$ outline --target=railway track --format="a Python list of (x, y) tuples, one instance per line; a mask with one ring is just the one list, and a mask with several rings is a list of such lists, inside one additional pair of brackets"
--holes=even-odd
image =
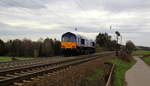
[(54, 62), (63, 60), (67, 60), (66, 59), (59, 56), (60, 57), (43, 58), (38, 58), (30, 60), (20, 60), (14, 61), (4, 62), (0, 62), (0, 70), (10, 69), (11, 68), (12, 69), (13, 68), (27, 66), (31, 65), (42, 64)]
[(57, 62), (46, 64), (41, 64), (30, 66), (23, 67), (11, 69), (0, 71), (0, 86), (6, 86), (11, 85), (15, 82), (20, 82), (24, 80), (29, 80), (33, 77), (38, 76), (49, 73), (51, 73), (67, 68), (71, 66), (73, 66), (83, 63), (99, 58), (105, 56), (109, 55), (115, 52), (105, 52), (105, 53), (90, 55), (83, 56), (79, 58), (70, 59)]

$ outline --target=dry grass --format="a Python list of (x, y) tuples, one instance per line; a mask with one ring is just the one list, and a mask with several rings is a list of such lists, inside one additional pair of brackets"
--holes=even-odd
[(25, 83), (24, 82), (22, 86), (85, 86), (86, 82), (85, 84), (85, 81), (89, 75), (90, 75), (95, 72), (96, 72), (97, 69), (101, 69), (101, 67), (105, 61), (111, 60), (114, 56), (111, 56), (104, 58), (105, 57), (95, 60), (82, 64), (75, 66), (62, 70), (58, 72), (52, 73), (47, 74), (41, 77), (38, 77), (34, 79), (31, 82)]

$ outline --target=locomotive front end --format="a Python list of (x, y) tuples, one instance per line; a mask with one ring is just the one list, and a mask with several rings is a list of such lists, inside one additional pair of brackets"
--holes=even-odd
[(67, 33), (66, 33), (62, 35), (62, 37), (61, 41), (62, 39), (61, 43), (61, 47), (64, 55), (67, 56), (73, 55), (75, 52), (77, 47), (76, 36), (75, 34), (69, 32)]

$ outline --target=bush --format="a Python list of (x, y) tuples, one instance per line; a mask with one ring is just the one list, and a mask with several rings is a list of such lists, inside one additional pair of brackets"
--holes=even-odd
[(126, 51), (128, 54), (132, 54), (132, 52), (136, 49), (134, 43), (131, 41), (127, 41), (126, 44)]
[(123, 60), (129, 62), (131, 62), (132, 58), (132, 56), (126, 52), (125, 51), (121, 51), (119, 57)]
[(127, 41), (125, 46), (122, 46), (120, 52), (119, 57), (123, 60), (130, 62), (131, 62), (132, 58), (132, 52), (135, 50), (135, 46), (133, 42), (131, 41)]

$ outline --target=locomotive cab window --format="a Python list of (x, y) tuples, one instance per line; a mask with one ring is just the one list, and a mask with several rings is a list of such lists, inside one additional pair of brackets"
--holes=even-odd
[(66, 34), (68, 35), (64, 35), (62, 38), (62, 41), (67, 42), (76, 42), (76, 37), (73, 35)]
[(81, 39), (81, 44), (85, 45), (83, 44), (85, 44), (85, 40), (83, 39)]

